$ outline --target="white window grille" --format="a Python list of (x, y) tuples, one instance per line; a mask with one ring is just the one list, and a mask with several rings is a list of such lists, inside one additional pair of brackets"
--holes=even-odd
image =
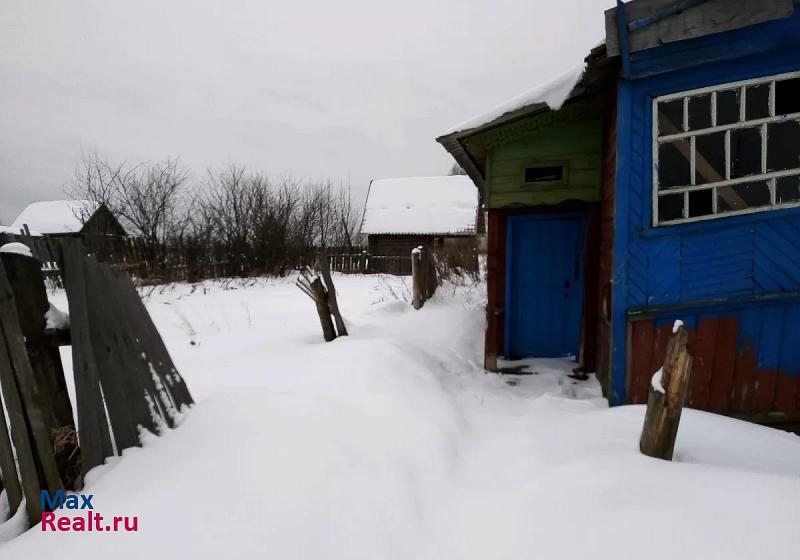
[(662, 96), (653, 100), (653, 226), (682, 223), (800, 205), (800, 71), (773, 76), (725, 84)]

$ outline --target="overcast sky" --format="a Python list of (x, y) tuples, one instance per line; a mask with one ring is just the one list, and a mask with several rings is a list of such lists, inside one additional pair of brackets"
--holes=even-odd
[(612, 0), (411, 0), (384, 2), (377, 0), (248, 0), (1, 0), (0, 5), (0, 223), (9, 223), (27, 202), (61, 198), (82, 150), (96, 150), (113, 161), (155, 161), (178, 156), (200, 182), (207, 169), (238, 162), (277, 176), (348, 178), (359, 194), (373, 177), (446, 174), (453, 161), (433, 139), (444, 130), (577, 64), (603, 36), (603, 11)]

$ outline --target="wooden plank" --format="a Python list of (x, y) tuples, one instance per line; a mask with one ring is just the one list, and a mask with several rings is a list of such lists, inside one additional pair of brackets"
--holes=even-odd
[(64, 487), (56, 464), (50, 429), (51, 425), (47, 418), (50, 406), (47, 391), (42, 385), (41, 380), (36, 377), (32, 368), (25, 343), (25, 337), (21, 327), (15, 299), (4, 268), (0, 282), (3, 291), (7, 296), (6, 305), (0, 310), (8, 353), (13, 367), (12, 371), (15, 377), (24, 408), (34, 454), (42, 478), (41, 482), (52, 493)]
[[(14, 452), (12, 446), (9, 436), (10, 430), (6, 421), (7, 405), (5, 414), (2, 399), (0, 399), (0, 474), (2, 477), (2, 485), (5, 489), (11, 517), (15, 514), (22, 500), (22, 489), (20, 485)], [(10, 372), (10, 365), (4, 358), (6, 351), (0, 348), (0, 370), (5, 369)], [(5, 345), (4, 341), (2, 337), (2, 331), (0, 328), (0, 345)], [(3, 373), (0, 371), (0, 386), (2, 386), (2, 379)]]
[(120, 294), (128, 298), (133, 316), (139, 326), (137, 333), (140, 337), (156, 373), (171, 397), (179, 411), (183, 405), (189, 406), (194, 403), (185, 381), (179, 373), (162, 339), (136, 289), (131, 282), (127, 274), (115, 270), (114, 273), (120, 286)]
[[(635, 30), (629, 31), (630, 53), (659, 46), (663, 44), (737, 29), (781, 18), (790, 17), (794, 10), (792, 0), (760, 0), (756, 2), (749, 0), (710, 0), (706, 2), (696, 3), (679, 12), (656, 21), (655, 14), (674, 5), (685, 4), (686, 0), (632, 0), (625, 5), (628, 22)], [(616, 18), (617, 8), (612, 8), (605, 11), (606, 43), (608, 56), (616, 56), (620, 54), (620, 44)], [(652, 24), (644, 26), (646, 18), (652, 18)]]
[(85, 250), (80, 242), (71, 242), (62, 244), (62, 254), (65, 288), (70, 306), (70, 321), (72, 341), (73, 370), (78, 418), (78, 431), (83, 460), (82, 476), (96, 466), (103, 464), (106, 457), (114, 455), (104, 404), (100, 389), (98, 368), (91, 340), (85, 276)]
[(50, 307), (41, 270), (41, 264), (37, 259), (17, 254), (2, 254), (0, 258), (3, 262), (9, 284), (14, 295), (21, 332), (24, 338), (37, 397), (60, 478), (67, 489), (74, 489), (80, 473), (80, 453), (75, 435), (75, 426), (72, 409), (58, 347), (53, 345), (51, 337), (46, 333), (45, 315)]
[(782, 337), (784, 326), (784, 306), (771, 306), (764, 309), (760, 330), (757, 351), (757, 369), (754, 388), (753, 411), (767, 413), (772, 411), (775, 398), (775, 390), (777, 379), (777, 372), (780, 364)]
[(338, 302), (335, 288), (330, 271), (329, 262), (328, 257), (323, 255), (320, 259), (318, 259), (323, 280), (328, 293), (328, 304), (335, 321), (338, 336), (347, 336), (348, 334), (344, 321), (338, 306)]
[[(29, 519), (33, 523), (37, 523), (41, 518), (41, 512), (39, 508), (40, 484), (34, 452), (34, 445), (29, 439), (27, 419), (15, 373), (15, 364), (12, 356), (21, 341), (13, 341), (13, 337), (22, 337), (18, 327), (12, 291), (7, 282), (4, 268), (0, 259), (0, 385), (6, 410), (9, 418), (11, 435), (19, 467), (19, 473)], [(16, 332), (11, 331), (16, 325)]]
[(714, 363), (717, 346), (718, 319), (714, 316), (701, 318), (694, 332), (694, 336), (690, 338), (690, 349), (693, 359), (692, 378), (688, 403), (689, 407), (703, 410), (707, 409), (710, 399)]
[(154, 358), (148, 356), (148, 347), (144, 339), (146, 326), (141, 323), (136, 302), (131, 300), (134, 295), (138, 300), (138, 295), (132, 294), (127, 285), (129, 281), (127, 275), (119, 271), (104, 267), (105, 276), (108, 282), (109, 290), (118, 295), (118, 313), (120, 320), (118, 331), (120, 350), (122, 356), (125, 379), (128, 394), (135, 400), (137, 406), (134, 415), (139, 424), (153, 433), (160, 433), (162, 421), (172, 428), (175, 424), (174, 418), (177, 408), (171, 394), (161, 394), (156, 383), (161, 384), (166, 383), (150, 365)]
[(713, 362), (712, 367), (708, 400), (707, 409), (716, 412), (724, 413), (729, 410), (732, 390), (736, 356), (736, 344), (738, 333), (738, 321), (735, 316), (730, 315), (718, 318)]
[(84, 280), (86, 288), (89, 331), (100, 384), (118, 455), (124, 449), (140, 445), (137, 428), (130, 409), (134, 396), (124, 391), (121, 380), (127, 377), (124, 364), (124, 357), (119, 356), (113, 339), (120, 317), (118, 306), (118, 299), (102, 277), (102, 265), (98, 264), (93, 256), (87, 256), (85, 260), (85, 276)]
[(652, 367), (652, 355), (654, 347), (655, 335), (653, 320), (644, 320), (632, 322), (631, 349), (631, 379), (629, 393), (629, 403), (634, 404), (641, 404), (646, 402), (651, 378), (655, 371)]
[(759, 308), (744, 308), (739, 315), (739, 335), (737, 341), (737, 352), (734, 373), (731, 411), (743, 413), (752, 411), (757, 367), (756, 347), (762, 319), (763, 309)]
[(650, 366), (648, 368), (651, 374), (658, 370), (663, 364), (666, 356), (666, 352), (669, 341), (672, 334), (672, 323), (666, 323), (658, 327), (654, 328), (654, 335)]

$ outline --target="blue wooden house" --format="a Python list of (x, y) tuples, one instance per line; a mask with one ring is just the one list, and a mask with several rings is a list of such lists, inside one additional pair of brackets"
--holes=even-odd
[[(548, 284), (563, 286), (564, 278), (548, 278), (547, 258), (557, 265), (559, 258), (545, 249), (574, 235), (575, 280), (583, 283), (579, 313), (564, 305), (564, 314), (576, 317), (580, 341), (573, 353), (582, 368), (597, 371), (612, 404), (646, 402), (649, 379), (662, 362), (673, 321), (681, 318), (689, 329), (694, 366), (689, 406), (769, 423), (800, 423), (800, 1), (788, 0), (632, 0), (606, 12), (606, 44), (591, 53), (584, 73), (561, 104), (517, 104), (500, 116), (451, 131), (438, 139), (469, 173), (482, 192), (489, 212), (489, 291), (487, 365), (493, 366), (492, 355), (509, 355), (509, 341), (536, 332), (536, 309), (522, 293)], [(571, 132), (562, 124), (568, 120), (577, 135), (591, 134), (601, 164), (592, 177), (593, 192), (570, 192), (567, 198), (539, 198), (530, 203), (506, 205), (496, 193), (494, 165), (506, 162), (499, 145), (533, 113), (550, 119), (527, 129), (525, 162), (515, 185), (519, 192), (551, 192), (556, 184), (570, 181), (578, 164), (570, 154), (540, 153), (537, 139)], [(565, 221), (578, 215), (581, 228), (570, 233), (549, 227), (545, 220)], [(593, 88), (590, 77), (601, 68), (606, 75), (612, 63), (616, 78)], [(522, 324), (509, 323), (521, 305), (528, 305)], [(559, 113), (577, 113), (581, 103), (594, 107), (561, 119)], [(525, 180), (542, 175), (551, 180), (538, 185)], [(526, 278), (515, 277), (513, 271), (532, 267)], [(518, 240), (512, 233), (516, 227), (530, 231)], [(579, 126), (592, 121), (594, 129)]]

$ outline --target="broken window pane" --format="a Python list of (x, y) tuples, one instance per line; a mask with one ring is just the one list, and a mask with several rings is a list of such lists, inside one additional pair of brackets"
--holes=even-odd
[(776, 115), (783, 115), (795, 113), (800, 113), (800, 77), (791, 79), (776, 81), (775, 87), (776, 101)]
[(765, 206), (770, 205), (770, 194), (767, 181), (756, 181), (756, 182), (717, 187), (717, 198), (718, 212), (734, 211)]
[(670, 142), (664, 142), (659, 145), (658, 158), (658, 183), (660, 189), (665, 189), (677, 186), (685, 186), (690, 184), (690, 139), (682, 139)]
[(682, 192), (677, 194), (658, 196), (658, 220), (661, 222), (683, 218), (683, 210), (684, 196)]
[(709, 215), (713, 213), (712, 204), (712, 189), (705, 190), (693, 191), (688, 193), (689, 199), (688, 216), (693, 217)]
[(719, 132), (695, 137), (695, 184), (701, 184), (721, 181), (725, 179), (725, 132)]
[(800, 202), (800, 176), (792, 176), (790, 177), (781, 177), (776, 179), (776, 204)]
[(752, 127), (754, 128), (735, 129), (730, 132), (731, 137), (730, 141), (731, 159), (731, 178), (738, 178), (761, 173), (761, 136), (760, 127)]
[(776, 171), (796, 168), (800, 168), (800, 121), (789, 120), (791, 121), (772, 123), (768, 124), (767, 141), (767, 167), (768, 171)]
[(683, 98), (676, 100), (658, 103), (658, 133), (660, 136), (678, 133), (683, 131)]
[(696, 130), (712, 127), (711, 116), (711, 93), (689, 98), (688, 107), (689, 130)]
[(746, 103), (746, 111), (745, 115), (747, 120), (769, 117), (769, 94), (770, 88), (769, 83), (758, 85), (748, 86), (745, 93)]
[(740, 109), (739, 100), (740, 94), (738, 89), (721, 91), (717, 92), (717, 125), (725, 125), (735, 123), (739, 121)]

